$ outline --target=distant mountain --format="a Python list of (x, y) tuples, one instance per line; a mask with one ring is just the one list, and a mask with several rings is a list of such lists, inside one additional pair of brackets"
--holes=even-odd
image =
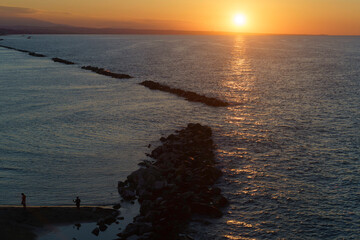
[(9, 17), (1, 17), (0, 15), (0, 28), (11, 28), (13, 29), (25, 27), (50, 27), (61, 26), (63, 25), (56, 24), (49, 22), (35, 19), (31, 18), (27, 18)]
[(0, 35), (3, 34), (176, 34), (198, 34), (202, 35), (225, 34), (230, 34), (223, 32), (217, 32), (195, 31), (169, 30), (126, 29), (106, 28), (96, 28), (76, 27), (67, 25), (55, 24), (50, 22), (29, 18), (16, 18), (0, 17)]

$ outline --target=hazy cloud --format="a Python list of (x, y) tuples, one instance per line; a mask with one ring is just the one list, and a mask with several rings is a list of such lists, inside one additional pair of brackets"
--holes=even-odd
[[(167, 20), (149, 19), (130, 19), (114, 20), (99, 18), (94, 18), (87, 16), (75, 15), (71, 13), (67, 12), (46, 11), (38, 9), (20, 7), (0, 6), (0, 17), (3, 24), (18, 24), (24, 25), (23, 18), (31, 18), (50, 22), (59, 24), (63, 24), (82, 27), (109, 28), (118, 28), (141, 29), (152, 29), (167, 30), (171, 29), (176, 30), (185, 30), (194, 28), (194, 24), (186, 21)], [(3, 18), (8, 18), (7, 22)], [(15, 19), (17, 18), (21, 19), (18, 21)]]
[[(118, 28), (141, 29), (152, 29), (167, 30), (172, 29), (179, 30), (188, 29), (193, 23), (187, 21), (165, 20), (148, 19), (126, 20), (107, 20), (101, 19), (83, 18), (81, 19), (76, 19), (72, 24), (80, 26), (85, 27), (89, 27), (112, 28)], [(72, 25), (68, 22), (67, 24)]]
[(15, 7), (4, 6), (0, 6), (0, 15), (5, 16), (12, 16), (28, 14), (33, 14), (38, 12), (37, 10), (29, 8)]

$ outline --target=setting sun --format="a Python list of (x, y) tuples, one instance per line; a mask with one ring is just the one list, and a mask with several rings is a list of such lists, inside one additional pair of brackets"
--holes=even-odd
[(240, 26), (242, 26), (246, 24), (246, 19), (245, 15), (241, 14), (237, 14), (235, 15), (233, 20), (234, 20), (235, 25)]

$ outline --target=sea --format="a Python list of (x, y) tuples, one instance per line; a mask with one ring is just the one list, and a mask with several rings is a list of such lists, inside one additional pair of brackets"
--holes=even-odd
[[(29, 205), (70, 205), (75, 197), (80, 196), (84, 205), (110, 205), (120, 201), (116, 186), (118, 181), (124, 181), (131, 172), (139, 168), (138, 163), (148, 158), (145, 154), (160, 145), (159, 137), (168, 135), (192, 122), (210, 126), (213, 130), (218, 166), (224, 173), (217, 185), (230, 202), (229, 206), (223, 209), (224, 217), (217, 219), (195, 220), (189, 225), (188, 234), (195, 239), (228, 239), (235, 240), (266, 239), (360, 239), (360, 36), (232, 35), (228, 36), (156, 35), (30, 35), (1, 36), (0, 44), (44, 54), (44, 58), (33, 57), (21, 52), (0, 48), (0, 205), (20, 205), (22, 191), (26, 194)], [(146, 79), (230, 102), (230, 107), (212, 107), (199, 103), (189, 102), (182, 98), (163, 92), (150, 90), (138, 84)], [(130, 79), (116, 79), (80, 69), (88, 65), (104, 68), (117, 73), (125, 73), (135, 77)], [(53, 56), (75, 62), (75, 66), (52, 62)]]

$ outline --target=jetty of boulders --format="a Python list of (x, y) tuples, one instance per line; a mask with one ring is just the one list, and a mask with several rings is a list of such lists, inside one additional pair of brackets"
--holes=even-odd
[(27, 53), (31, 56), (40, 57), (46, 57), (45, 55), (34, 52), (33, 52), (26, 50), (15, 48), (3, 45), (0, 45), (0, 47), (1, 47), (17, 51), (25, 53)]
[(126, 181), (118, 183), (118, 190), (123, 199), (132, 201), (137, 198), (140, 204), (140, 214), (126, 228), (123, 232), (118, 234), (121, 239), (125, 239), (133, 235), (141, 236), (141, 239), (177, 239), (179, 234), (194, 215), (203, 215), (216, 218), (223, 216), (220, 208), (226, 206), (228, 202), (226, 198), (221, 194), (221, 190), (213, 185), (219, 178), (222, 174), (221, 170), (216, 167), (214, 152), (214, 144), (212, 138), (212, 131), (210, 127), (197, 124), (190, 123), (187, 127), (161, 139), (162, 145), (154, 149), (149, 155), (155, 161), (145, 160), (140, 164), (142, 167), (128, 176)]
[(196, 93), (191, 91), (186, 91), (181, 89), (169, 87), (169, 86), (161, 84), (157, 82), (151, 81), (144, 81), (138, 84), (142, 85), (153, 90), (158, 90), (166, 92), (171, 93), (184, 98), (189, 101), (196, 102), (200, 102), (205, 104), (209, 106), (218, 107), (224, 107), (229, 106), (229, 103), (223, 101), (212, 97), (209, 97), (202, 95)]
[(89, 70), (98, 74), (108, 76), (119, 79), (125, 79), (132, 78), (131, 76), (126, 74), (114, 73), (104, 69), (105, 68), (101, 68), (90, 66), (83, 66), (82, 69)]
[[(108, 76), (113, 78), (122, 79), (128, 79), (133, 77), (127, 74), (118, 73), (114, 73), (102, 68), (91, 66), (82, 66), (84, 67), (80, 67), (85, 70), (89, 70), (93, 72), (101, 75)], [(33, 52), (26, 50), (16, 48), (3, 45), (0, 45), (0, 47), (1, 47), (17, 51), (25, 53), (27, 53), (32, 56), (37, 57), (46, 57), (46, 55), (41, 54), (34, 52)], [(72, 65), (76, 63), (70, 61), (55, 57), (56, 58), (52, 58), (53, 61), (69, 65)]]
[(56, 58), (52, 58), (53, 61), (56, 62), (62, 63), (68, 65), (72, 65), (76, 63), (70, 61), (55, 57)]
[(47, 57), (45, 55), (33, 52), (31, 52), (27, 53), (31, 56), (38, 57)]

